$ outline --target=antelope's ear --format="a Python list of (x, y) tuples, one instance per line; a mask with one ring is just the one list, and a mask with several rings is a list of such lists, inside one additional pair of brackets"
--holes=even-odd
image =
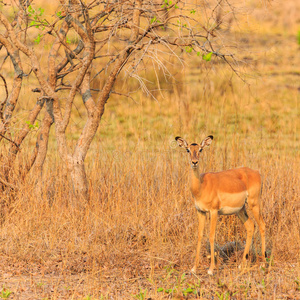
[(175, 139), (176, 140), (179, 147), (183, 147), (186, 148), (188, 147), (188, 143), (182, 138), (177, 136)]
[(211, 142), (212, 144), (213, 136), (211, 135), (209, 136), (208, 136), (202, 141), (200, 147), (201, 145), (201, 149), (203, 149), (209, 146), (210, 146)]

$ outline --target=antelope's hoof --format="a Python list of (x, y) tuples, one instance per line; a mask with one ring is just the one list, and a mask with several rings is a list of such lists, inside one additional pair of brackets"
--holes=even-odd
[(247, 260), (243, 260), (239, 266), (238, 265), (238, 269), (240, 269), (241, 270), (246, 268), (248, 264), (248, 261)]
[(212, 277), (213, 273), (213, 269), (209, 269), (208, 271), (208, 275), (211, 275)]
[(246, 262), (242, 262), (238, 267), (239, 270), (242, 270), (246, 268), (247, 264)]

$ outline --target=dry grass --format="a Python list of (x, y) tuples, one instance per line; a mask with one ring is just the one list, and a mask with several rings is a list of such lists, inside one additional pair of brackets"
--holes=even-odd
[[(136, 103), (129, 99), (113, 96), (108, 104), (101, 127), (87, 158), (87, 169), (90, 182), (91, 203), (80, 210), (70, 205), (72, 196), (70, 185), (62, 175), (61, 162), (57, 155), (54, 140), (50, 144), (50, 153), (46, 161), (43, 194), (38, 196), (35, 189), (35, 174), (22, 183), (17, 171), (13, 179), (18, 189), (1, 196), (4, 204), (0, 234), (0, 291), (13, 291), (9, 298), (18, 299), (131, 299), (183, 299), (300, 299), (300, 229), (299, 84), (299, 47), (294, 30), (287, 34), (280, 24), (288, 21), (285, 9), (276, 30), (270, 30), (275, 19), (259, 20), (265, 27), (249, 36), (236, 31), (248, 52), (244, 59), (251, 63), (246, 65), (244, 71), (249, 74), (250, 88), (239, 79), (231, 75), (223, 64), (213, 62), (207, 67), (207, 62), (190, 60), (188, 69), (177, 74), (176, 80), (165, 84), (164, 99), (157, 93), (158, 102), (146, 98), (140, 93), (133, 95)], [(263, 216), (267, 226), (266, 238), (269, 261), (267, 268), (260, 268), (260, 238), (256, 227), (253, 243), (253, 253), (257, 259), (243, 270), (238, 269), (241, 253), (237, 252), (226, 263), (219, 260), (215, 277), (205, 275), (209, 262), (204, 241), (202, 262), (198, 276), (188, 274), (195, 257), (197, 219), (189, 188), (189, 166), (186, 154), (174, 147), (173, 138), (180, 134), (190, 141), (198, 141), (209, 133), (216, 136), (211, 148), (203, 154), (203, 171), (214, 171), (241, 166), (248, 166), (260, 170), (263, 177)], [(220, 246), (232, 241), (245, 242), (245, 231), (236, 216), (219, 217), (216, 241)], [(70, 144), (76, 138), (77, 130), (85, 124), (79, 116), (70, 126)], [(116, 88), (126, 89), (126, 85), (120, 80)], [(21, 151), (20, 160), (26, 159), (28, 153)], [(254, 16), (261, 18), (263, 14), (255, 12)], [(34, 143), (34, 133), (28, 144)], [(18, 116), (25, 114), (20, 107)], [(204, 240), (207, 241), (207, 227)]]
[[(300, 213), (299, 200), (299, 161), (294, 157), (281, 158), (268, 155), (264, 145), (253, 155), (253, 149), (240, 144), (228, 152), (225, 164), (258, 166), (263, 176), (264, 189), (262, 198), (264, 219), (267, 225), (267, 248), (270, 264), (265, 270), (259, 269), (259, 259), (242, 271), (237, 268), (241, 258), (238, 252), (229, 262), (220, 262), (216, 277), (209, 278), (205, 271), (209, 263), (204, 245), (203, 250), (204, 259), (198, 276), (187, 275), (182, 279), (183, 274), (191, 268), (195, 252), (197, 220), (188, 185), (188, 169), (185, 154), (169, 147), (164, 149), (110, 152), (95, 149), (95, 156), (89, 167), (91, 202), (85, 210), (77, 211), (68, 205), (70, 191), (60, 174), (49, 173), (42, 198), (36, 197), (31, 179), (21, 188), (6, 214), (1, 231), (1, 280), (6, 287), (13, 291), (16, 299), (33, 298), (33, 294), (38, 299), (47, 297), (53, 299), (71, 298), (80, 299), (90, 294), (96, 299), (106, 295), (108, 299), (127, 299), (147, 287), (147, 298), (160, 299), (164, 293), (156, 292), (158, 288), (170, 289), (177, 287), (173, 296), (182, 294), (185, 289), (192, 285), (194, 290), (205, 299), (229, 292), (234, 299), (272, 298), (277, 299), (296, 299), (299, 277), (299, 244), (300, 240), (299, 229)], [(216, 242), (222, 246), (229, 241), (245, 241), (245, 230), (235, 216), (219, 218)], [(203, 163), (205, 170), (221, 169), (224, 146), (217, 142), (205, 156)], [(259, 234), (256, 230), (253, 246), (259, 255), (260, 247)], [(248, 139), (250, 145), (258, 142)]]

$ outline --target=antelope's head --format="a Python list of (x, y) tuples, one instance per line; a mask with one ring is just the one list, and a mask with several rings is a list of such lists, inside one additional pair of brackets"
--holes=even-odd
[(209, 136), (207, 136), (200, 144), (194, 143), (189, 144), (182, 138), (177, 136), (175, 139), (180, 147), (185, 148), (188, 153), (189, 153), (192, 165), (192, 168), (196, 168), (198, 166), (200, 154), (204, 148), (208, 147), (211, 143), (213, 139), (213, 136), (211, 135)]

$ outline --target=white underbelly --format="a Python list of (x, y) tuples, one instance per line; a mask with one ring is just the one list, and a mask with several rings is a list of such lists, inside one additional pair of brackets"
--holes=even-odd
[(230, 207), (226, 206), (218, 210), (218, 214), (221, 215), (229, 215), (237, 213), (241, 210), (243, 206), (239, 207)]

